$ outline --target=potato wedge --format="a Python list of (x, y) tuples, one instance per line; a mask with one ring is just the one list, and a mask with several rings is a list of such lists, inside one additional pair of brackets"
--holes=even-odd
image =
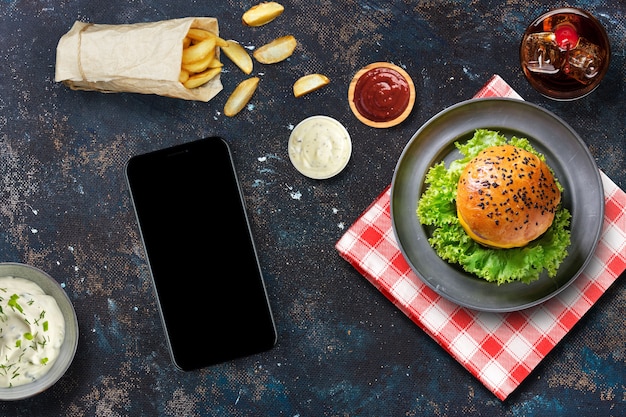
[(224, 114), (229, 117), (232, 117), (239, 113), (247, 104), (256, 90), (259, 83), (259, 77), (251, 77), (239, 83), (227, 100), (224, 106)]
[(183, 69), (181, 69), (179, 76), (179, 82), (183, 84), (189, 79), (190, 75), (188, 71)]
[(187, 64), (199, 61), (206, 57), (210, 53), (214, 52), (216, 46), (216, 42), (214, 38), (208, 38), (194, 45), (192, 45), (187, 48), (183, 49), (182, 60), (182, 65)]
[(244, 25), (252, 27), (262, 26), (270, 22), (282, 14), (284, 10), (284, 6), (274, 1), (262, 2), (252, 7), (245, 12), (242, 17), (242, 21)]
[(197, 42), (210, 38), (214, 38), (216, 42), (216, 46), (222, 47), (226, 47), (228, 46), (226, 41), (215, 34), (206, 30), (198, 28), (191, 28), (188, 30), (187, 37), (190, 39)]
[(230, 60), (246, 74), (251, 74), (253, 67), (253, 63), (252, 59), (248, 53), (241, 44), (233, 40), (228, 40), (227, 43), (229, 45), (221, 50)]
[(278, 38), (260, 47), (253, 52), (254, 59), (263, 64), (271, 64), (280, 62), (291, 56), (297, 46), (297, 42), (294, 36), (290, 35), (286, 35)]
[(223, 67), (224, 64), (216, 57), (213, 57), (213, 58), (210, 63), (209, 62), (208, 68), (212, 68)]
[(205, 71), (209, 66), (212, 61), (215, 57), (215, 48), (207, 54), (206, 57), (202, 58), (201, 60), (189, 63), (183, 63), (181, 68), (193, 73), (199, 73)]
[(216, 68), (211, 68), (201, 73), (191, 75), (186, 82), (183, 83), (184, 86), (189, 89), (195, 88), (201, 86), (205, 84), (216, 76), (221, 73), (221, 68), (220, 67)]
[(316, 90), (330, 83), (330, 79), (326, 76), (322, 74), (317, 73), (313, 73), (300, 77), (293, 85), (293, 92), (295, 97), (300, 97), (306, 94)]

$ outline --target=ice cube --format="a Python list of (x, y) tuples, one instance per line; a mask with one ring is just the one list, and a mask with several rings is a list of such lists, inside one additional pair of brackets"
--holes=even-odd
[(555, 41), (554, 33), (550, 32), (540, 32), (529, 34), (526, 38), (522, 47), (524, 64), (529, 71), (537, 73), (548, 74), (554, 74), (559, 72), (562, 62), (562, 57), (558, 46)]
[(568, 56), (567, 64), (564, 70), (569, 76), (584, 84), (589, 84), (598, 73), (602, 65), (603, 56), (599, 47), (586, 39), (581, 37), (576, 47), (569, 51)]

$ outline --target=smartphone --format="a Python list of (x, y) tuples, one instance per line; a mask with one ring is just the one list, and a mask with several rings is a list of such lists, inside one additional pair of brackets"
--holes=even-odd
[(243, 198), (229, 146), (222, 137), (210, 137), (131, 157), (126, 164), (126, 178), (151, 273), (161, 318), (173, 363), (185, 372), (269, 350), (276, 344), (277, 333)]

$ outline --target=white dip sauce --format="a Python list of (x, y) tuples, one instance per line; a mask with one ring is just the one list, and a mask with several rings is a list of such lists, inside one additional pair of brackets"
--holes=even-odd
[(342, 171), (349, 161), (352, 148), (350, 136), (344, 126), (333, 118), (325, 116), (312, 116), (302, 121), (295, 127), (290, 136), (288, 146), (288, 151), (290, 159), (295, 168), (304, 175), (316, 179), (324, 179), (332, 177)]
[(54, 298), (45, 294), (39, 286), (30, 280), (14, 277), (6, 276), (0, 278), (0, 387), (7, 388), (29, 383), (44, 375), (51, 367), (58, 355), (65, 336), (65, 329), (64, 318)]

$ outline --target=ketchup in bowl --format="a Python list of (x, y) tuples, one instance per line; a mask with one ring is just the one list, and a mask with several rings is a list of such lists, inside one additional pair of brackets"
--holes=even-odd
[(401, 68), (389, 63), (380, 62), (368, 65), (357, 73), (350, 84), (348, 93), (350, 107), (357, 118), (367, 125), (380, 128), (394, 126), (406, 119), (412, 110), (415, 99), (415, 89), (411, 77)]

